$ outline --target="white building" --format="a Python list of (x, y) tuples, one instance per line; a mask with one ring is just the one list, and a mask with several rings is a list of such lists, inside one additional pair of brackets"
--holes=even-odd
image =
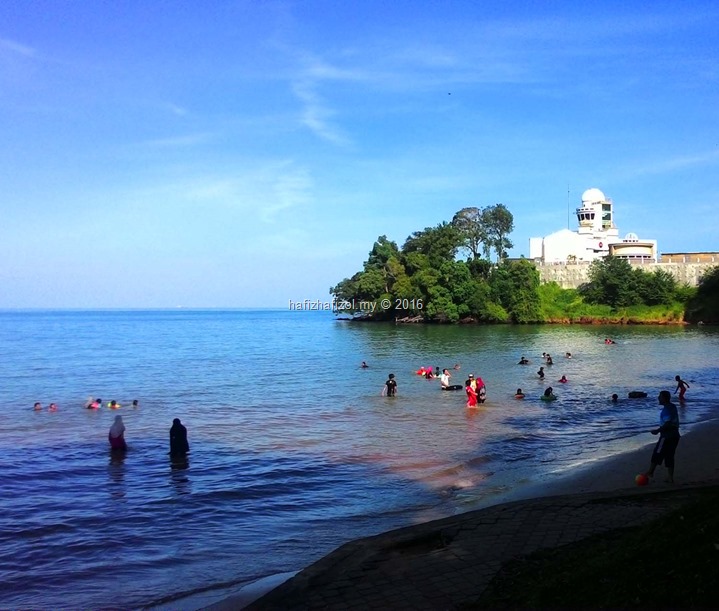
[(614, 223), (613, 201), (609, 199), (597, 188), (590, 188), (583, 193), (581, 207), (576, 210), (578, 228), (575, 232), (565, 228), (542, 238), (530, 238), (530, 258), (546, 264), (574, 262), (589, 262), (611, 255), (636, 261), (657, 262), (658, 253), (656, 240), (640, 240), (636, 234), (632, 233), (627, 234), (624, 239), (620, 239), (618, 230)]

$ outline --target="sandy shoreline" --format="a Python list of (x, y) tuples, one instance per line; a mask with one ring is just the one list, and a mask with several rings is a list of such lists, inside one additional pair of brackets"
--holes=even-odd
[[(658, 438), (647, 433), (647, 444), (637, 449), (598, 460), (573, 471), (546, 477), (541, 480), (521, 486), (504, 495), (492, 499), (491, 505), (558, 495), (620, 491), (635, 488), (634, 477), (648, 468), (653, 445)], [(653, 490), (669, 489), (719, 481), (719, 420), (710, 420), (693, 425), (691, 430), (683, 434), (676, 454), (675, 484), (664, 483), (666, 472), (663, 466), (658, 468), (654, 479), (649, 486)], [(209, 611), (229, 611), (241, 609), (295, 574), (291, 573), (280, 576), (271, 576), (245, 586), (225, 599), (208, 606), (198, 607)], [(468, 517), (484, 509), (478, 509), (463, 514)]]

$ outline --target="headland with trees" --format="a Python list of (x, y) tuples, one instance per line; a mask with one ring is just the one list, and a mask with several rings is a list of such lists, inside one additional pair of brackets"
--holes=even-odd
[[(514, 226), (513, 214), (502, 203), (482, 208), (468, 207), (458, 211), (450, 222), (443, 222), (410, 235), (401, 247), (383, 235), (376, 240), (362, 269), (329, 289), (336, 301), (348, 304), (345, 313), (361, 320), (442, 323), (594, 323), (677, 324), (703, 322), (709, 324), (719, 322), (719, 265), (706, 273), (697, 288), (678, 284), (672, 275), (662, 270), (650, 272), (631, 266), (628, 261), (610, 256), (592, 262), (588, 282), (577, 289), (563, 289), (555, 283), (540, 283), (539, 273), (532, 261), (524, 259), (509, 259), (506, 252), (513, 247), (510, 236)], [(371, 311), (359, 306), (366, 303), (383, 304)]]

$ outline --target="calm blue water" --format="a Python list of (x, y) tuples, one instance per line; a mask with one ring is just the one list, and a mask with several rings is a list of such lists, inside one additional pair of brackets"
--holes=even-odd
[[(605, 453), (624, 451), (652, 440), (644, 432), (657, 421), (656, 394), (679, 373), (692, 384), (682, 416), (686, 424), (717, 415), (719, 332), (708, 328), (559, 326), (485, 327), (402, 326), (340, 322), (323, 313), (277, 311), (0, 312), (0, 608), (134, 608), (164, 604), (198, 592), (246, 583), (271, 574), (298, 570), (350, 539), (486, 505), (501, 492)], [(438, 383), (412, 374), (421, 365), (450, 366), (461, 363), (453, 381), (463, 383), (467, 373), (480, 374), (488, 385), (488, 404), (480, 410), (466, 410), (464, 393), (440, 392)], [(168, 457), (168, 431), (174, 416), (187, 424), (192, 451), (187, 464), (172, 464)], [(124, 417), (129, 451), (119, 459), (108, 452), (107, 431), (117, 412)], [(122, 403), (121, 411), (83, 409), (89, 395)], [(397, 374), (399, 397), (381, 398), (380, 391), (389, 371)], [(535, 374), (545, 350), (555, 357), (543, 384)], [(537, 399), (550, 383), (560, 399), (548, 406)], [(34, 401), (59, 405), (57, 413), (32, 411)], [(648, 400), (626, 400), (628, 390), (648, 390)], [(519, 386), (529, 395), (522, 403), (511, 398)], [(533, 360), (529, 367), (517, 366), (521, 354)], [(608, 401), (612, 391), (623, 397), (617, 406)], [(611, 336), (619, 343), (606, 347), (603, 337)], [(566, 386), (555, 382), (564, 373), (570, 379)], [(140, 409), (128, 407), (137, 397)]]

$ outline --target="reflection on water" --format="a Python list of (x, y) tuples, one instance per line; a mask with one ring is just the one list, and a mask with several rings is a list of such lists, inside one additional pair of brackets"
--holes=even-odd
[(121, 449), (109, 449), (109, 462), (108, 466), (109, 486), (110, 494), (113, 499), (122, 499), (126, 496), (125, 481), (125, 461), (127, 450)]
[(190, 479), (187, 471), (190, 465), (189, 456), (186, 454), (170, 455), (170, 479), (175, 492), (179, 496), (188, 495), (192, 492)]

